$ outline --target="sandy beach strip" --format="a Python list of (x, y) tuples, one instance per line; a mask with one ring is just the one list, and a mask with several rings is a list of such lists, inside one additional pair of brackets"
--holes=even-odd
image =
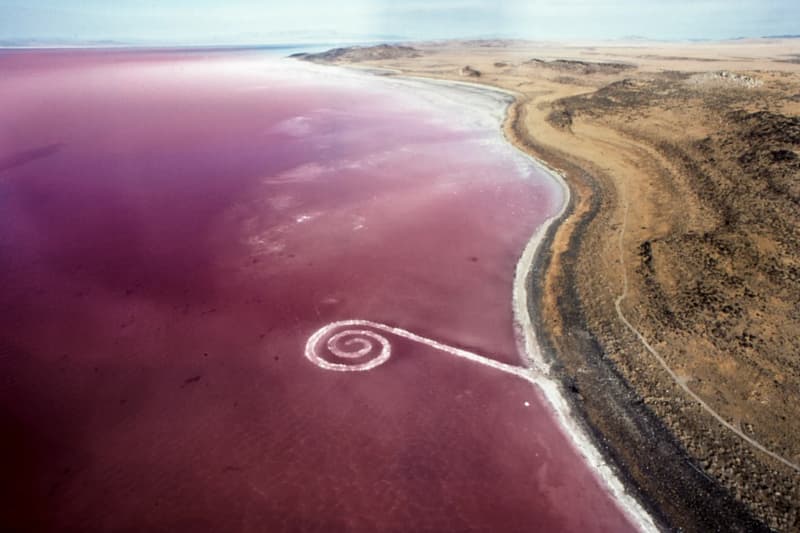
[[(638, 499), (625, 484), (616, 470), (603, 456), (584, 423), (577, 419), (559, 383), (549, 376), (551, 367), (544, 357), (527, 305), (530, 298), (530, 280), (545, 237), (555, 224), (562, 219), (570, 202), (570, 188), (561, 173), (529, 154), (505, 135), (505, 126), (509, 118), (508, 112), (518, 97), (514, 92), (475, 83), (425, 78), (417, 76), (393, 76), (385, 80), (403, 90), (415, 90), (428, 96), (468, 106), (472, 109), (479, 109), (484, 116), (495, 121), (494, 127), (501, 133), (500, 137), (511, 146), (539, 172), (548, 176), (562, 190), (563, 200), (558, 212), (547, 219), (533, 234), (521, 254), (517, 264), (511, 302), (515, 318), (520, 354), (526, 366), (534, 371), (535, 381), (546, 397), (561, 428), (569, 437), (575, 447), (631, 520), (643, 532), (660, 531), (653, 518)], [(338, 67), (362, 75), (373, 75), (367, 69)]]

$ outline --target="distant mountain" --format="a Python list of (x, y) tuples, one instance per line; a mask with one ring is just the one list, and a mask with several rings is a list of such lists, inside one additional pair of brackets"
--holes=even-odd
[(106, 39), (90, 40), (85, 40), (66, 38), (56, 38), (42, 39), (31, 38), (27, 39), (0, 39), (0, 47), (11, 48), (26, 48), (49, 47), (105, 47), (122, 46), (136, 44), (135, 42), (126, 42), (115, 40)]
[(407, 46), (381, 44), (374, 46), (356, 46), (341, 48), (337, 48), (320, 53), (315, 54), (303, 53), (292, 54), (292, 57), (314, 62), (328, 63), (349, 62), (357, 62), (371, 60), (378, 60), (395, 59), (409, 57), (419, 57), (423, 54), (417, 49)]
[(365, 42), (395, 42), (408, 40), (407, 36), (392, 34), (364, 34), (344, 33), (333, 31), (287, 31), (283, 32), (255, 33), (240, 34), (232, 38), (237, 41), (255, 42), (306, 43), (316, 43), (320, 42), (331, 43), (342, 42), (342, 43)]
[(347, 45), (397, 42), (407, 40), (404, 36), (393, 34), (349, 34), (325, 31), (289, 31), (285, 32), (254, 32), (231, 35), (217, 35), (196, 40), (176, 39), (82, 39), (71, 37), (7, 39), (0, 39), (0, 47), (13, 48), (58, 47), (99, 47), (130, 46), (152, 47), (195, 46), (203, 47), (232, 46), (252, 46), (279, 45), (284, 47), (291, 46), (321, 44), (342, 46)]

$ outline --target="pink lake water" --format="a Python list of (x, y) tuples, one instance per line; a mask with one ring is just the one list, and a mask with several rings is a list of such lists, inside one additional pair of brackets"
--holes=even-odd
[(336, 372), (316, 366), (303, 355), (308, 338), (318, 329), (338, 320), (361, 319), (385, 324), (507, 364), (523, 366), (515, 335), (511, 299), (516, 263), (535, 229), (559, 210), (564, 199), (560, 186), (502, 140), (497, 123), (503, 108), (488, 95), (419, 85), (248, 54), (112, 52), (21, 52), (0, 54), (0, 391), (1, 522), (20, 531), (624, 531), (633, 526), (566, 437), (536, 387), (518, 377), (452, 356), (427, 344), (391, 335), (392, 358), (368, 372)]

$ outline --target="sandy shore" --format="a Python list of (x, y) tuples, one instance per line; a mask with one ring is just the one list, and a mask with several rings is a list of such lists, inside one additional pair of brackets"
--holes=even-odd
[[(575, 45), (489, 41), (416, 44), (416, 57), (388, 57), (362, 62), (357, 56), (335, 62), (438, 79), (463, 80), (499, 88), (517, 95), (504, 128), (508, 139), (564, 176), (572, 192), (566, 212), (549, 230), (534, 264), (528, 299), (530, 315), (545, 353), (573, 408), (588, 424), (605, 457), (644, 496), (652, 513), (669, 527), (691, 531), (780, 529), (795, 530), (800, 522), (797, 475), (800, 391), (791, 385), (799, 371), (784, 354), (797, 351), (796, 283), (792, 285), (797, 265), (796, 232), (780, 222), (792, 219), (792, 171), (799, 141), (793, 137), (800, 108), (798, 40), (758, 40), (690, 45), (662, 43), (583, 43)], [(764, 223), (748, 218), (742, 198), (766, 180), (769, 188), (751, 200)]]
[(532, 286), (547, 237), (555, 231), (572, 203), (569, 185), (560, 172), (552, 168), (526, 150), (514, 135), (513, 110), (518, 103), (519, 94), (506, 90), (467, 82), (448, 80), (437, 80), (423, 77), (403, 76), (390, 80), (406, 90), (414, 90), (441, 98), (449, 102), (458, 101), (460, 105), (469, 105), (471, 110), (480, 109), (486, 117), (496, 121), (495, 127), (502, 129), (506, 140), (538, 171), (550, 177), (562, 189), (563, 201), (559, 210), (537, 229), (523, 250), (516, 268), (512, 299), (520, 352), (529, 371), (524, 373), (525, 378), (538, 386), (546, 397), (560, 425), (588, 464), (595, 472), (625, 511), (629, 518), (642, 531), (658, 531), (655, 521), (636, 496), (636, 491), (624, 483), (624, 476), (603, 456), (590, 429), (576, 414), (557, 377), (552, 375), (553, 359), (547, 357), (537, 337), (537, 328), (532, 321), (533, 314), (529, 312), (529, 304), (533, 301)]

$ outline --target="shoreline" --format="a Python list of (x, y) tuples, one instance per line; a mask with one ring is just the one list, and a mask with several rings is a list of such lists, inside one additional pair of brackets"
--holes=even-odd
[[(516, 270), (512, 301), (516, 329), (523, 332), (520, 355), (536, 368), (546, 368), (545, 380), (539, 383), (562, 427), (591, 468), (635, 524), (643, 530), (679, 529), (677, 517), (699, 531), (722, 526), (730, 521), (749, 531), (767, 531), (720, 483), (704, 474), (677, 439), (657, 416), (648, 410), (632, 387), (605, 356), (601, 346), (584, 327), (585, 320), (573, 315), (579, 341), (572, 351), (580, 363), (562, 361), (563, 351), (556, 347), (542, 315), (543, 299), (548, 296), (545, 286), (555, 248), (563, 238), (564, 222), (576, 215), (575, 226), (567, 236), (564, 254), (576, 258), (583, 234), (591, 222), (601, 212), (604, 190), (599, 179), (563, 154), (555, 153), (537, 144), (534, 138), (521, 130), (524, 101), (521, 94), (489, 85), (437, 78), (397, 75), (392, 78), (453, 89), (499, 94), (509, 97), (500, 126), (505, 141), (567, 191), (561, 210), (535, 232), (525, 249)], [(597, 405), (587, 410), (586, 392), (575, 390), (574, 374), (584, 370), (584, 365), (595, 367), (597, 387), (587, 393)], [(581, 314), (581, 303), (573, 280), (569, 299), (559, 299), (563, 315)], [(571, 271), (554, 273), (572, 280), (578, 273)], [(686, 509), (693, 509), (690, 517), (682, 516)], [(578, 209), (580, 202), (589, 203), (583, 210)], [(713, 513), (706, 512), (710, 504), (716, 509)], [(523, 300), (528, 309), (521, 312)], [(349, 70), (366, 71), (356, 66)], [(528, 259), (527, 268), (519, 269)]]
[[(647, 409), (639, 396), (606, 356), (599, 343), (589, 331), (582, 329), (585, 322), (577, 289), (575, 263), (581, 241), (588, 226), (601, 211), (604, 193), (600, 180), (564, 154), (555, 153), (540, 145), (529, 133), (522, 131), (523, 102), (517, 100), (509, 118), (510, 141), (523, 152), (533, 152), (558, 167), (572, 193), (568, 207), (557, 222), (550, 226), (530, 271), (542, 274), (529, 277), (528, 313), (535, 328), (543, 333), (538, 342), (553, 365), (554, 378), (561, 385), (566, 401), (606, 460), (626, 486), (633, 487), (653, 519), (665, 529), (677, 528), (673, 513), (691, 509), (696, 514), (704, 514), (703, 520), (689, 518), (692, 528), (701, 531), (714, 526), (721, 527), (729, 517), (740, 527), (743, 523), (748, 531), (770, 530), (750, 516), (739, 503), (733, 500), (721, 484), (705, 475), (696, 465), (677, 439), (656, 415)], [(558, 306), (563, 316), (571, 315), (576, 332), (570, 331), (568, 335), (573, 343), (571, 351), (577, 361), (568, 362), (557, 357), (565, 352), (558, 347), (545, 323), (542, 303), (547, 296), (547, 277), (552, 274), (560, 276), (559, 285), (568, 292), (560, 295)], [(596, 375), (594, 380), (598, 386), (589, 391), (594, 402), (602, 404), (590, 410), (585, 399), (586, 391), (577, 387), (574, 377), (576, 372), (590, 372)], [(700, 511), (710, 500), (725, 512), (716, 516)], [(564, 247), (559, 256), (561, 271), (554, 274), (550, 266), (557, 247)], [(576, 216), (574, 227), (565, 235), (561, 234), (564, 222), (572, 216)], [(652, 470), (647, 472), (640, 462), (642, 457), (649, 457)], [(670, 502), (670, 496), (685, 500), (683, 504)], [(583, 210), (577, 209), (581, 199), (588, 204)], [(564, 255), (570, 263), (564, 268)]]
[[(543, 264), (545, 259), (551, 252), (552, 240), (558, 232), (563, 221), (571, 215), (574, 201), (571, 187), (563, 172), (549, 165), (526, 150), (524, 145), (511, 134), (521, 96), (497, 87), (496, 91), (514, 97), (505, 108), (505, 117), (500, 125), (504, 139), (537, 168), (561, 187), (563, 200), (559, 211), (544, 221), (531, 237), (525, 247), (517, 264), (512, 295), (512, 304), (518, 338), (521, 337), (520, 355), (526, 359), (526, 363), (542, 369), (546, 377), (538, 383), (560, 423), (589, 466), (602, 481), (626, 514), (641, 531), (659, 531), (658, 518), (631, 481), (603, 451), (602, 439), (575, 410), (566, 392), (565, 384), (552, 373), (555, 358), (546, 354), (539, 333), (546, 333), (543, 327), (535, 325), (534, 286), (544, 274)], [(454, 85), (480, 87), (484, 90), (495, 90), (481, 85), (453, 81)]]
[[(790, 84), (800, 76), (796, 43), (785, 41), (742, 43), (730, 46), (688, 45), (678, 52), (653, 44), (646, 51), (541, 43), (497, 41), (488, 46), (481, 42), (414, 43), (414, 54), (404, 49), (377, 49), (329, 60), (323, 53), (310, 61), (354, 68), (385, 68), (418, 78), (500, 90), (516, 96), (503, 126), (508, 141), (565, 177), (572, 192), (567, 213), (549, 229), (533, 266), (527, 310), (553, 377), (607, 459), (616, 465), (668, 528), (689, 531), (793, 530), (798, 526), (797, 439), (796, 365), (786, 357), (796, 345), (797, 314), (786, 313), (796, 305), (798, 290), (792, 283), (797, 264), (793, 176), (797, 169), (796, 132), (800, 103)], [(749, 438), (776, 454), (766, 453)]]
[[(606, 452), (602, 438), (576, 410), (566, 391), (567, 387), (553, 370), (555, 358), (545, 355), (547, 347), (542, 344), (538, 333), (546, 333), (543, 329), (534, 325), (535, 317), (530, 305), (534, 294), (535, 273), (540, 271), (544, 255), (549, 255), (551, 236), (557, 233), (562, 222), (572, 213), (573, 194), (569, 183), (562, 172), (528, 151), (526, 145), (510, 134), (521, 95), (508, 90), (481, 84), (418, 76), (391, 75), (392, 79), (407, 85), (420, 84), (429, 88), (433, 86), (450, 90), (482, 93), (486, 96), (499, 95), (505, 96), (502, 111), (502, 117), (498, 124), (503, 140), (538, 170), (558, 185), (562, 192), (563, 198), (559, 211), (542, 222), (527, 242), (516, 265), (512, 290), (512, 307), (519, 354), (524, 364), (540, 376), (535, 381), (548, 403), (560, 427), (584, 459), (587, 466), (605, 487), (635, 527), (642, 532), (659, 531), (663, 526), (658, 515), (630, 477), (620, 469)], [(387, 77), (373, 70), (338, 65), (348, 70), (374, 76)]]

